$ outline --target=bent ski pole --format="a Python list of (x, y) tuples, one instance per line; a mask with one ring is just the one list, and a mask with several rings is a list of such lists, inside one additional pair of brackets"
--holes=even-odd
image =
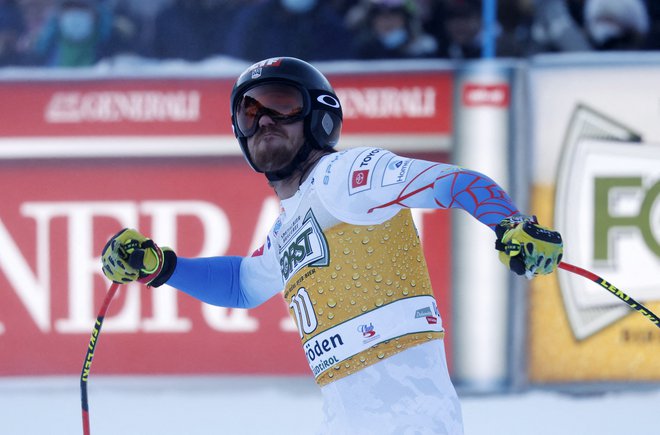
[(119, 283), (113, 283), (110, 287), (105, 297), (104, 301), (98, 314), (97, 319), (92, 332), (82, 369), (80, 381), (82, 409), (83, 431), (84, 435), (90, 435), (89, 411), (87, 389), (87, 384), (96, 345), (97, 345), (102, 325), (110, 303), (119, 286)]
[(582, 276), (598, 284), (609, 291), (615, 296), (627, 304), (632, 308), (637, 311), (649, 320), (659, 328), (660, 328), (660, 318), (649, 309), (601, 277), (589, 271), (565, 262), (560, 262), (558, 267), (565, 270)]

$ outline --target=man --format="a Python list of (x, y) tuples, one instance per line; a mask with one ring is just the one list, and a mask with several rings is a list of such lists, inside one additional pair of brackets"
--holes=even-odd
[(237, 2), (241, 5), (238, 11), (231, 19), (226, 31), (223, 54), (252, 62), (282, 53), (288, 53), (294, 56), (315, 61), (349, 59), (355, 59), (354, 38), (343, 17), (339, 12), (334, 2), (318, 0), (259, 0), (261, 1)]
[(113, 15), (107, 5), (93, 0), (58, 0), (53, 14), (44, 25), (34, 45), (32, 54), (38, 62), (46, 66), (61, 67), (81, 67), (94, 65), (102, 58), (110, 54), (112, 44), (117, 41), (113, 41)]
[(342, 124), (341, 105), (328, 80), (310, 64), (295, 58), (271, 58), (253, 65), (238, 78), (231, 95), (232, 124), (245, 158), (254, 170), (264, 173), (281, 201), (281, 212), (261, 247), (250, 257), (181, 258), (132, 229), (121, 230), (103, 249), (103, 272), (114, 282), (140, 281), (156, 287), (165, 282), (203, 301), (221, 306), (251, 308), (282, 292), (297, 325), (305, 355), (324, 398), (325, 430), (332, 434), (462, 434), (461, 407), (448, 374), (442, 338), (444, 333), (410, 208), (462, 208), (495, 231), (501, 259), (516, 273), (531, 276), (553, 272), (561, 258), (562, 244), (559, 234), (537, 225), (533, 217), (520, 215), (507, 194), (494, 182), (480, 173), (450, 165), (404, 158), (380, 148), (358, 148), (335, 153)]

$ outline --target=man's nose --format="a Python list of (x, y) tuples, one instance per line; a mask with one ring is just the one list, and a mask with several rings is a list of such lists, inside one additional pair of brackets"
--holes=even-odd
[(258, 123), (259, 127), (266, 125), (271, 125), (275, 124), (275, 121), (267, 114), (262, 114), (259, 119)]

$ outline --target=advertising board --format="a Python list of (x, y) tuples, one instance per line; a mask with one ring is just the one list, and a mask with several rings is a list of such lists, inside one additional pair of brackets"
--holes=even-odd
[[(537, 64), (531, 73), (535, 159), (532, 201), (532, 209), (540, 221), (556, 227), (564, 237), (565, 261), (588, 269), (601, 276), (655, 312), (660, 308), (660, 221), (658, 196), (660, 177), (660, 131), (658, 117), (660, 62), (645, 58), (644, 62), (621, 59), (615, 61), (602, 59), (598, 62)], [(581, 277), (561, 271), (552, 276), (531, 282), (528, 349), (528, 368), (531, 383), (549, 383), (592, 381), (660, 381), (660, 330), (603, 288)]]
[[(185, 257), (250, 254), (260, 246), (280, 207), (264, 176), (250, 171), (231, 132), (228, 104), (233, 79), (181, 78), (100, 79), (95, 77), (85, 80), (7, 80), (0, 82), (0, 163), (3, 168), (0, 172), (0, 318), (0, 376), (68, 374), (78, 373), (100, 303), (109, 284), (100, 271), (100, 253), (107, 239), (124, 227), (134, 227)], [(297, 333), (280, 296), (251, 311), (209, 306), (166, 286), (154, 290), (133, 284), (122, 286), (106, 318), (94, 370), (105, 374), (296, 374), (309, 372)], [(444, 71), (378, 74), (339, 74), (331, 79), (345, 102), (345, 141), (378, 147), (382, 139), (404, 137), (407, 145), (388, 147), (401, 154), (446, 161), (451, 127), (451, 75)], [(450, 326), (449, 214), (423, 211), (415, 215), (431, 269), (431, 276), (445, 324)], [(415, 149), (416, 136), (423, 145)]]

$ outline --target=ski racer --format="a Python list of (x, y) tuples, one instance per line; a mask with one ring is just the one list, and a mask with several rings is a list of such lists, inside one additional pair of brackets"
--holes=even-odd
[(249, 257), (182, 258), (133, 229), (124, 229), (109, 240), (102, 253), (103, 273), (115, 283), (139, 281), (155, 288), (165, 283), (209, 304), (237, 308), (252, 308), (281, 293), (297, 326), (303, 351), (324, 399), (324, 434), (463, 434), (460, 403), (449, 376), (443, 341), (444, 331), (419, 238), (411, 216), (411, 208), (463, 209), (494, 231), (500, 260), (514, 272), (529, 277), (553, 272), (562, 258), (562, 239), (556, 231), (539, 226), (534, 217), (521, 214), (505, 191), (486, 175), (449, 164), (406, 158), (381, 148), (365, 147), (336, 151), (342, 125), (342, 106), (327, 78), (312, 65), (293, 57), (270, 58), (253, 65), (238, 77), (231, 95), (232, 126), (247, 162), (256, 171), (264, 173), (281, 202), (281, 212), (264, 239), (264, 245)]

